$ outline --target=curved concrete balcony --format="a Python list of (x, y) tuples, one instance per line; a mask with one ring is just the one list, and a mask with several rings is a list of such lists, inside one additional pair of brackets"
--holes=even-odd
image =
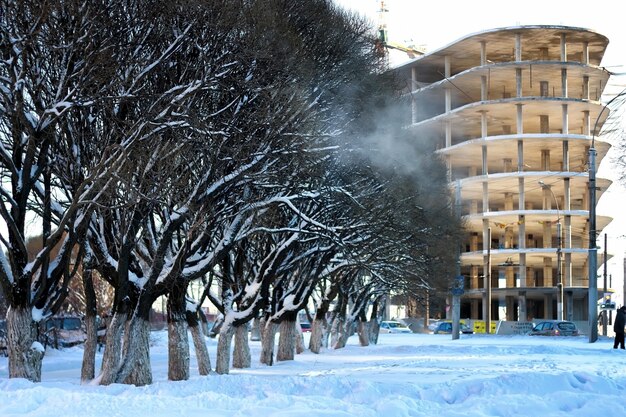
[[(522, 109), (522, 121), (523, 133), (549, 133), (586, 134), (585, 127), (585, 114), (589, 117), (591, 130), (596, 126), (601, 127), (608, 115), (600, 102), (595, 101), (571, 98), (535, 97), (523, 97), (519, 98), (507, 98), (475, 102), (464, 105), (448, 112), (444, 112), (421, 122), (411, 124), (409, 128), (414, 130), (416, 134), (439, 135), (445, 135), (446, 123), (450, 124), (452, 144), (460, 143), (472, 139), (482, 137), (483, 119), (486, 124), (486, 136), (492, 136), (502, 134), (509, 134), (517, 127), (518, 113), (518, 108)], [(567, 105), (567, 129), (563, 129), (562, 125), (564, 110), (563, 105)], [(547, 118), (549, 124), (548, 131), (542, 132), (542, 117)]]
[[(564, 135), (560, 133), (551, 134), (516, 134), (489, 136), (485, 138), (472, 139), (438, 150), (438, 154), (446, 157), (455, 170), (454, 174), (456, 178), (463, 178), (473, 167), (478, 171), (482, 170), (483, 146), (487, 146), (488, 151), (486, 157), (489, 173), (503, 172), (505, 168), (503, 161), (508, 159), (513, 169), (517, 169), (518, 145), (521, 140), (524, 160), (524, 171), (539, 170), (542, 164), (542, 151), (546, 151), (552, 155), (561, 155), (563, 151), (563, 142), (567, 141), (568, 145), (570, 171), (587, 171), (588, 148), (591, 140), (590, 136), (576, 134)], [(611, 145), (596, 138), (595, 145), (597, 152), (597, 161), (601, 161), (610, 149)], [(558, 158), (553, 171), (562, 171), (561, 158)], [(464, 175), (459, 174), (464, 168), (468, 172)]]
[[(588, 183), (588, 173), (584, 172), (526, 171), (518, 172), (511, 172), (474, 176), (461, 179), (450, 185), (454, 187), (458, 184), (461, 189), (461, 199), (465, 201), (482, 201), (484, 183), (488, 183), (489, 210), (482, 209), (483, 212), (498, 211), (505, 208), (506, 194), (518, 195), (520, 191), (520, 180), (523, 180), (525, 199), (525, 203), (535, 203), (535, 208), (539, 208), (538, 203), (541, 199), (541, 187), (537, 181), (542, 180), (546, 183), (552, 185), (554, 193), (558, 196), (564, 195), (564, 179), (569, 179), (570, 208), (587, 209), (586, 198)], [(600, 178), (596, 180), (598, 200), (611, 184), (611, 180)], [(516, 204), (515, 199), (512, 204)], [(567, 208), (562, 204), (561, 207)]]
[[(565, 246), (566, 226), (565, 218), (569, 217), (570, 234), (574, 237), (580, 247), (587, 247), (587, 232), (588, 210), (573, 210), (559, 211), (553, 210), (517, 210), (474, 214), (462, 217), (465, 223), (466, 230), (477, 233), (480, 237), (478, 247), (482, 247), (482, 235), (485, 219), (492, 229), (492, 238), (497, 238), (504, 234), (506, 228), (512, 228), (513, 232), (511, 245), (518, 246), (519, 237), (520, 216), (524, 216), (524, 226), (526, 234), (541, 237), (544, 230), (544, 224), (549, 223), (556, 224), (560, 218), (563, 230), (563, 246)], [(600, 231), (611, 222), (613, 218), (606, 216), (597, 216), (597, 227)], [(556, 227), (551, 228), (552, 243), (556, 244)]]
[[(452, 109), (474, 102), (482, 101), (483, 87), (482, 83), (486, 83), (485, 92), (487, 100), (504, 98), (505, 95), (516, 96), (519, 83), (520, 97), (531, 97), (548, 96), (554, 98), (569, 98), (599, 100), (602, 92), (602, 87), (606, 85), (610, 76), (609, 72), (604, 68), (576, 62), (542, 61), (523, 61), (519, 62), (494, 63), (471, 68), (452, 76), (422, 87), (409, 93), (417, 104), (417, 112), (423, 119), (434, 116), (428, 109), (433, 107), (433, 103), (440, 103), (440, 109), (445, 105), (446, 90), (450, 95)], [(563, 71), (566, 71), (567, 89), (564, 93), (562, 88)], [(520, 78), (518, 83), (517, 78), (519, 73)], [(581, 82), (585, 78), (585, 83)]]
[[(512, 249), (493, 249), (490, 251), (491, 265), (493, 269), (510, 267), (515, 269), (520, 267), (519, 258), (519, 254), (525, 254), (525, 266), (533, 268), (542, 268), (544, 264), (544, 259), (549, 258), (556, 259), (557, 251), (556, 247), (548, 248), (534, 248)], [(568, 253), (571, 257), (571, 265), (575, 268), (583, 268), (586, 264), (588, 253), (588, 248), (564, 248), (560, 251), (564, 257)], [(482, 250), (478, 251), (461, 253), (461, 262), (462, 266), (475, 265), (483, 266), (487, 250)]]

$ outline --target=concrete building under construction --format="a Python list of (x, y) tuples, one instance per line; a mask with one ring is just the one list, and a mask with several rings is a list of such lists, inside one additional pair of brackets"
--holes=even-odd
[[(465, 291), (461, 301), (461, 318), (526, 321), (541, 318), (563, 318), (578, 321), (587, 320), (589, 309), (589, 149), (593, 139), (597, 153), (597, 167), (610, 146), (596, 137), (608, 115), (599, 100), (611, 74), (599, 65), (609, 41), (605, 36), (588, 29), (560, 26), (517, 26), (495, 29), (473, 34), (396, 68), (398, 75), (407, 81), (407, 92), (411, 96), (410, 128), (416, 140), (434, 140), (439, 155), (446, 161), (450, 183), (466, 225), (467, 239), (460, 251), (460, 272), (465, 278)], [(611, 218), (599, 216), (595, 218), (597, 234), (610, 222)], [(597, 199), (608, 187), (611, 181), (597, 178)]]

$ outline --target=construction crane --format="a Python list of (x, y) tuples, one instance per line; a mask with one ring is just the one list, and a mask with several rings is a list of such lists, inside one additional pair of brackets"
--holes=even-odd
[(420, 47), (408, 46), (403, 45), (396, 42), (390, 42), (388, 38), (386, 19), (386, 15), (389, 11), (386, 7), (385, 1), (381, 0), (379, 4), (378, 17), (378, 40), (384, 48), (398, 50), (404, 52), (412, 59), (418, 56), (424, 55), (426, 51), (425, 48)]

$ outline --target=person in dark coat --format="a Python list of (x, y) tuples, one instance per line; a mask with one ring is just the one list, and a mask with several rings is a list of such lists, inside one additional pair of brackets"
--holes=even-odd
[(616, 317), (614, 323), (615, 338), (614, 343), (614, 349), (617, 349), (619, 343), (621, 349), (625, 349), (625, 340), (624, 327), (626, 323), (626, 306), (622, 306), (617, 310)]

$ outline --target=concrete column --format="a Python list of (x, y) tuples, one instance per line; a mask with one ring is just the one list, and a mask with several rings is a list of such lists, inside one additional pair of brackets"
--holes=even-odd
[(481, 111), (481, 136), (484, 140), (488, 135), (488, 131), (487, 112), (485, 111)]
[(478, 201), (476, 200), (471, 200), (470, 205), (470, 214), (477, 214), (478, 212)]
[(514, 232), (513, 228), (509, 226), (505, 228), (504, 237), (505, 240), (504, 245), (505, 249), (512, 249), (515, 243), (514, 242)]
[(542, 318), (548, 319), (552, 319), (553, 315), (553, 297), (551, 294), (547, 294), (545, 295), (544, 296), (544, 317)]
[(523, 87), (522, 80), (522, 69), (517, 67), (516, 72), (516, 97), (521, 98), (523, 95), (523, 90), (522, 85)]
[(519, 265), (520, 263), (519, 271), (520, 287), (522, 287), (523, 288), (527, 286), (526, 265), (526, 254), (524, 253), (520, 253), (519, 256)]
[(488, 90), (487, 77), (485, 76), (481, 76), (481, 101), (485, 101), (488, 100)]
[(478, 234), (473, 232), (470, 238), (470, 251), (473, 252), (478, 251)]
[(490, 212), (489, 201), (488, 182), (486, 181), (484, 182), (483, 183), (483, 212)]
[(444, 58), (444, 75), (446, 78), (450, 78), (451, 76), (451, 67), (450, 56), (446, 55)]
[(551, 164), (550, 157), (550, 151), (548, 150), (542, 150), (541, 153), (541, 170), (545, 171), (549, 171), (550, 169)]
[(486, 145), (482, 145), (482, 175), (488, 175), (488, 150)]
[(583, 111), (583, 135), (590, 136), (591, 136), (590, 117), (590, 112), (588, 111)]
[(573, 285), (572, 257), (571, 253), (565, 253), (564, 256), (564, 285), (567, 287), (572, 287)]
[(505, 300), (506, 304), (506, 317), (505, 317), (507, 321), (514, 321), (515, 319), (515, 298), (512, 296), (506, 296)]
[(569, 130), (568, 105), (566, 104), (562, 104), (562, 133), (565, 135), (569, 134)]
[(567, 69), (561, 69), (561, 85), (562, 91), (561, 91), (563, 99), (568, 97), (568, 92), (567, 73)]
[(518, 297), (518, 310), (519, 312), (518, 317), (518, 321), (528, 321), (527, 305), (527, 301), (526, 292), (524, 291), (520, 291)]
[(522, 134), (524, 133), (523, 124), (523, 106), (522, 104), (518, 104), (516, 105), (517, 111), (516, 120), (517, 134)]
[(563, 211), (567, 211), (571, 210), (571, 191), (570, 180), (569, 178), (565, 178), (563, 179), (564, 185), (564, 190), (563, 205), (562, 209)]
[(554, 284), (552, 271), (553, 273), (552, 266), (552, 258), (548, 257), (544, 257), (543, 260), (543, 269), (544, 281), (543, 286), (553, 286)]
[(563, 162), (562, 163), (562, 171), (566, 172), (570, 171), (570, 161), (569, 148), (569, 144), (568, 140), (564, 140), (562, 144), (563, 153), (562, 158)]
[(540, 81), (540, 96), (543, 97), (549, 97), (549, 82), (547, 81)]
[(540, 133), (545, 134), (551, 133), (550, 132), (549, 115), (540, 115)]
[(485, 41), (481, 41), (480, 44), (480, 65), (483, 66), (487, 64), (487, 60), (486, 43)]
[[(518, 140), (517, 145), (517, 152), (518, 156), (517, 161), (518, 172), (523, 172), (524, 170), (524, 163), (523, 140)], [(520, 205), (521, 208), (524, 205)]]
[[(526, 247), (526, 243), (525, 222), (525, 216), (523, 215), (519, 215), (518, 218), (519, 227), (518, 228), (519, 233), (518, 236), (518, 248), (521, 249), (525, 249)], [(521, 253), (520, 256), (522, 255)]]
[(560, 59), (563, 63), (567, 61), (567, 47), (566, 36), (563, 32), (560, 37)]
[(522, 61), (522, 46), (521, 37), (522, 39), (521, 33), (516, 33), (515, 38), (515, 60), (518, 62)]
[(452, 146), (452, 137), (451, 120), (450, 122), (449, 120), (445, 122), (445, 146), (448, 147)]
[(479, 305), (479, 301), (474, 299), (473, 298), (470, 302), (471, 312), (471, 318), (474, 319), (481, 319), (480, 314)]
[(585, 100), (589, 100), (589, 76), (585, 75), (586, 76), (583, 76), (582, 95), (582, 97), (581, 98)]
[(513, 194), (511, 192), (507, 192), (505, 193), (504, 194), (504, 210), (506, 211), (510, 211), (514, 210), (513, 198)]
[(446, 87), (445, 90), (445, 111), (446, 113), (450, 112), (452, 108), (451, 99), (451, 93), (450, 89)]
[(507, 173), (512, 172), (512, 159), (510, 158), (504, 158), (503, 161), (503, 172)]
[[(573, 293), (570, 291), (565, 291), (564, 296), (565, 314), (566, 320), (571, 321), (575, 320), (574, 319), (574, 300)], [(585, 313), (585, 317), (587, 316)], [(588, 302), (587, 304), (584, 305), (588, 305)]]
[(582, 63), (585, 64), (589, 64), (589, 47), (588, 49), (589, 43), (585, 41), (584, 43), (583, 41), (582, 56)]

